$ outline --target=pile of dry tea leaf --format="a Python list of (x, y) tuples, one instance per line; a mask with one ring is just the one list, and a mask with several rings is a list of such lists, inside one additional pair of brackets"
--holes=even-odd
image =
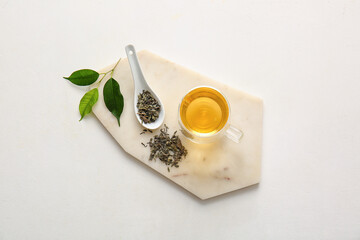
[[(168, 133), (168, 127), (164, 124), (164, 128), (160, 130), (160, 134), (156, 135), (147, 143), (150, 148), (150, 154), (149, 161), (158, 159), (163, 162), (170, 167), (174, 167), (179, 168), (179, 163), (183, 157), (187, 156), (187, 151), (183, 145), (182, 145), (181, 141), (177, 135), (176, 136), (177, 131), (175, 131), (171, 137)], [(168, 166), (168, 172), (170, 170)], [(145, 146), (147, 145), (142, 144)]]
[(137, 114), (138, 114), (143, 124), (144, 122), (145, 124), (154, 122), (158, 119), (161, 107), (157, 100), (155, 99), (149, 91), (145, 90), (143, 90), (143, 92), (138, 95), (138, 99), (137, 106), (138, 110)]

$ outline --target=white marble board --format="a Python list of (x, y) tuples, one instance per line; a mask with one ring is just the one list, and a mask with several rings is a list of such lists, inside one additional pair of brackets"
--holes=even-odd
[[(163, 102), (166, 113), (164, 122), (169, 128), (169, 134), (179, 129), (177, 118), (177, 113), (179, 102), (189, 89), (201, 85), (209, 85), (218, 89), (226, 95), (231, 107), (231, 123), (243, 131), (244, 135), (239, 145), (225, 138), (215, 143), (206, 145), (195, 144), (188, 140), (179, 133), (184, 146), (188, 149), (188, 155), (180, 164), (179, 168), (172, 168), (169, 173), (166, 165), (159, 161), (149, 161), (149, 148), (145, 148), (141, 143), (145, 143), (160, 130), (140, 135), (143, 129), (136, 119), (133, 107), (133, 80), (127, 59), (123, 58), (115, 69), (113, 77), (119, 82), (125, 103), (123, 112), (120, 120), (121, 124), (119, 128), (116, 118), (106, 109), (103, 99), (102, 89), (106, 79), (99, 85), (99, 99), (93, 110), (95, 115), (125, 151), (148, 166), (187, 190), (201, 199), (206, 199), (259, 183), (261, 170), (262, 130), (263, 112), (263, 105), (262, 100), (258, 98), (210, 79), (204, 76), (158, 56), (148, 51), (139, 51), (138, 56), (145, 77), (152, 89), (156, 92)], [(110, 70), (114, 65), (102, 70)]]

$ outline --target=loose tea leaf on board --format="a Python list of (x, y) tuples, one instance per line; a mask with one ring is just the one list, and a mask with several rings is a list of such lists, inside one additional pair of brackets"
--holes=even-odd
[(168, 133), (168, 127), (164, 124), (164, 128), (160, 130), (160, 134), (156, 135), (147, 143), (149, 145), (144, 145), (145, 147), (148, 146), (150, 147), (150, 154), (149, 159), (150, 161), (158, 159), (163, 162), (168, 166), (179, 168), (179, 163), (182, 159), (182, 157), (186, 157), (187, 151), (181, 142), (180, 138), (176, 135), (177, 131), (175, 131), (171, 137)]
[(120, 87), (118, 83), (115, 79), (111, 78), (105, 83), (103, 90), (104, 100), (105, 104), (108, 109), (116, 118), (118, 122), (118, 123), (120, 127), (120, 117), (122, 113), (124, 105), (124, 100), (123, 96), (120, 91)]
[(147, 132), (153, 133), (153, 131), (149, 129), (144, 128), (142, 132), (141, 131), (140, 135), (143, 134)]
[(89, 114), (92, 110), (93, 105), (97, 102), (98, 98), (98, 88), (94, 88), (86, 93), (82, 98), (80, 101), (79, 107), (79, 111), (81, 116), (81, 119), (78, 121), (81, 121), (85, 115)]
[(99, 73), (93, 70), (89, 69), (83, 69), (74, 72), (68, 77), (64, 77), (64, 79), (66, 79), (79, 86), (85, 86), (93, 84), (98, 78), (99, 77)]

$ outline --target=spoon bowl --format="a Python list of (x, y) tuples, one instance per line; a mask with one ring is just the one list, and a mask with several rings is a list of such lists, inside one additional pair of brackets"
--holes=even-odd
[[(160, 99), (150, 87), (147, 83), (144, 77), (137, 57), (135, 49), (133, 45), (126, 45), (125, 49), (129, 63), (133, 78), (134, 84), (134, 110), (136, 117), (141, 125), (145, 128), (152, 130), (159, 128), (162, 124), (164, 120), (165, 116), (165, 112), (164, 107)], [(138, 99), (138, 95), (143, 92), (143, 90), (149, 91), (153, 97), (157, 100), (161, 107), (160, 108), (159, 116), (154, 122), (150, 123), (146, 123), (142, 122), (142, 121), (137, 113), (138, 112), (137, 103)]]

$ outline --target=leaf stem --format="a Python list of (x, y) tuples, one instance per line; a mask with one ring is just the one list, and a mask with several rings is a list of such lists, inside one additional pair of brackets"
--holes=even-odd
[[(98, 88), (101, 82), (107, 74), (108, 73), (102, 73), (100, 74), (104, 74), (99, 81), (98, 83), (97, 81), (97, 86)], [(111, 69), (111, 71), (112, 71), (112, 70)], [(110, 71), (109, 70), (109, 72), (110, 72)]]
[(99, 73), (101, 76), (101, 74), (105, 74), (105, 75), (110, 72), (114, 70), (112, 69), (108, 71), (103, 73)]
[(113, 75), (114, 71), (119, 63), (121, 59), (121, 57), (117, 62), (113, 69), (112, 68), (111, 74), (111, 78)]
[(121, 57), (117, 62), (116, 64), (112, 69), (108, 71), (103, 73), (99, 73), (100, 75), (104, 74), (103, 75), (97, 84), (98, 84), (97, 86), (98, 88), (101, 82), (105, 77), (108, 73), (111, 73), (111, 78), (112, 78), (114, 71), (119, 63), (121, 59)]

